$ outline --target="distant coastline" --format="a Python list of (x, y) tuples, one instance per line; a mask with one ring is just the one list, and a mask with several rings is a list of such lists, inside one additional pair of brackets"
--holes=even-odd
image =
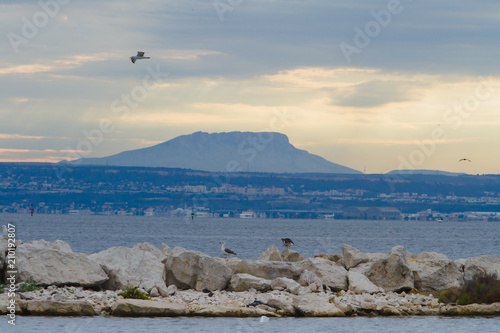
[[(65, 214), (134, 215), (201, 218), (214, 217), (237, 217), (245, 211), (252, 211), (256, 218), (303, 218), (312, 219), (335, 218), (391, 219), (395, 217), (376, 214), (372, 216), (345, 214), (351, 208), (363, 208), (398, 209), (402, 216), (395, 219), (410, 220), (461, 221), (469, 220), (482, 221), (497, 221), (500, 210), (500, 175), (473, 175), (399, 174), (369, 175), (359, 174), (328, 174), (252, 173), (247, 172), (219, 173), (181, 169), (134, 167), (88, 166), (62, 166), (57, 164), (35, 163), (0, 163), (0, 212), (11, 213), (29, 213), (32, 205), (34, 214)], [(67, 168), (60, 172), (60, 167)]]

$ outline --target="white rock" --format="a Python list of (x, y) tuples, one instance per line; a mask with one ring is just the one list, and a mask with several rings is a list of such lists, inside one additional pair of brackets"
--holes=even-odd
[(485, 255), (483, 256), (473, 257), (466, 260), (464, 267), (464, 277), (465, 281), (469, 281), (473, 279), (474, 275), (478, 273), (495, 274), (497, 275), (497, 279), (500, 279), (500, 256), (496, 255)]
[(281, 277), (275, 279), (271, 281), (271, 285), (272, 289), (277, 290), (285, 290), (292, 294), (298, 295), (300, 290), (300, 284), (293, 280), (286, 278)]
[(157, 288), (155, 287), (153, 287), (150, 292), (150, 296), (153, 297), (159, 297), (160, 295), (160, 294)]
[(177, 290), (178, 290), (176, 285), (170, 285), (166, 290), (166, 295), (161, 295), (164, 296), (172, 296), (176, 294)]
[(29, 244), (33, 247), (47, 248), (57, 250), (64, 252), (74, 253), (68, 243), (61, 240), (56, 240), (52, 243), (48, 241), (46, 241), (42, 239), (43, 240), (37, 240), (26, 243), (24, 244)]
[(446, 255), (435, 252), (423, 252), (417, 255), (413, 254), (407, 252), (407, 260), (415, 259), (418, 260), (449, 260), (447, 256)]
[(343, 257), (343, 261), (346, 269), (348, 270), (353, 267), (357, 266), (358, 264), (368, 262), (369, 260), (368, 256), (360, 251), (356, 248), (347, 244), (343, 244), (342, 251)]
[(389, 253), (386, 259), (381, 259), (364, 263), (352, 268), (352, 270), (363, 274), (369, 278), (371, 282), (387, 291), (399, 291), (410, 290), (414, 288), (414, 279), (413, 274), (408, 265), (405, 254), (406, 254), (404, 247), (400, 246), (395, 246)]
[(298, 282), (301, 286), (308, 286), (312, 284), (316, 284), (316, 286), (322, 285), (322, 282), (320, 278), (314, 273), (310, 271), (306, 270), (300, 275)]
[(161, 250), (165, 257), (167, 257), (173, 254), (173, 250), (168, 246), (166, 244), (162, 243), (162, 248)]
[(293, 303), (296, 313), (307, 316), (318, 317), (340, 317), (345, 316), (345, 313), (336, 306), (335, 304), (331, 303), (320, 294), (305, 294), (307, 295), (294, 296)]
[(297, 262), (301, 261), (306, 260), (306, 258), (302, 256), (296, 251), (289, 249), (287, 249), (281, 252), (281, 254), (282, 260), (288, 262)]
[(303, 270), (301, 263), (300, 263), (269, 261), (251, 260), (244, 260), (236, 258), (234, 258), (225, 261), (234, 274), (244, 273), (270, 280), (280, 277), (286, 277), (294, 280), (298, 279)]
[(437, 259), (441, 256), (436, 256), (434, 257), (426, 257), (430, 259), (415, 259), (409, 260), (408, 265), (413, 272), (415, 288), (422, 291), (437, 291), (456, 287), (460, 288), (463, 284), (464, 275), (456, 264), (452, 261), (448, 259)]
[(88, 258), (93, 261), (100, 264), (108, 275), (110, 279), (103, 286), (104, 288), (114, 290), (123, 288), (128, 285), (135, 287), (139, 287), (148, 290), (154, 287), (166, 287), (162, 277), (164, 269), (164, 266), (158, 258), (150, 252), (124, 247), (113, 247), (104, 251), (89, 255)]
[(259, 292), (266, 292), (272, 289), (270, 280), (265, 279), (246, 274), (236, 274), (231, 278), (230, 285), (231, 290), (239, 292), (243, 291), (247, 291), (252, 288)]
[(275, 261), (283, 261), (281, 255), (281, 254), (276, 245), (271, 245), (270, 247), (259, 256), (258, 260)]
[(212, 290), (221, 290), (226, 288), (232, 275), (232, 271), (227, 266), (215, 259), (203, 253), (195, 251), (180, 251), (175, 248), (172, 255), (166, 258), (165, 263), (165, 282), (169, 285), (173, 284), (182, 289), (194, 289), (200, 291), (204, 289)]
[[(38, 285), (78, 285), (87, 287), (99, 285), (109, 279), (107, 275), (100, 265), (88, 259), (87, 255), (83, 254), (74, 253), (60, 242), (55, 245), (52, 243), (39, 241), (19, 245), (16, 250), (16, 265), (19, 273), (17, 282), (28, 281), (31, 277)], [(59, 248), (65, 249), (63, 252)]]
[(137, 250), (141, 250), (147, 252), (149, 252), (156, 256), (160, 261), (164, 259), (166, 256), (162, 251), (153, 245), (147, 242), (143, 242), (145, 243), (139, 243), (134, 246), (133, 249)]
[(320, 279), (323, 285), (333, 290), (346, 290), (348, 287), (347, 275), (347, 271), (344, 267), (337, 265), (333, 262), (329, 260), (320, 258), (311, 258), (302, 262), (302, 267), (306, 270), (310, 271), (317, 275)]
[(348, 273), (349, 290), (357, 294), (367, 293), (371, 294), (384, 292), (384, 289), (375, 285), (364, 275), (351, 269)]
[(270, 298), (266, 303), (270, 306), (284, 311), (288, 314), (294, 314), (295, 310), (292, 303), (292, 300), (288, 301), (283, 299), (277, 298)]

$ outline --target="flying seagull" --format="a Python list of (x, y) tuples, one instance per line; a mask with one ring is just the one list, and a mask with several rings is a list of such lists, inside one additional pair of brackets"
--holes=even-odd
[(230, 249), (225, 247), (225, 242), (221, 242), (220, 245), (221, 243), (221, 250), (225, 257), (227, 257), (227, 255), (232, 254), (232, 255), (236, 255), (237, 254)]
[(287, 247), (288, 248), (295, 244), (294, 243), (290, 238), (282, 238), (283, 246)]
[(145, 52), (138, 51), (137, 54), (138, 55), (132, 56), (130, 57), (131, 61), (135, 64), (136, 60), (145, 59), (150, 59), (150, 57), (146, 57), (144, 56)]
[(471, 162), (471, 160), (467, 158), (463, 158), (461, 159), (457, 162), (466, 161)]

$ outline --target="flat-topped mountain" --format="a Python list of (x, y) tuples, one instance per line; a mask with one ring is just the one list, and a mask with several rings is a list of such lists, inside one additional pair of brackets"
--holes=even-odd
[(239, 171), (252, 172), (293, 173), (341, 173), (358, 174), (362, 172), (328, 161), (321, 157), (296, 148), (290, 143), (286, 135), (274, 132), (231, 132), (215, 133), (197, 132), (189, 135), (183, 135), (157, 145), (141, 149), (126, 151), (106, 157), (98, 158), (83, 158), (72, 162), (77, 164), (92, 165), (134, 166), (180, 168), (219, 172), (235, 172)]

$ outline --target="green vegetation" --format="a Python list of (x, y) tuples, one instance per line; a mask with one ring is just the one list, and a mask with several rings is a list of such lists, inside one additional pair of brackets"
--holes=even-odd
[(149, 300), (151, 299), (149, 295), (145, 292), (139, 290), (139, 287), (132, 287), (134, 286), (126, 285), (119, 294), (121, 296), (127, 299), (127, 298), (132, 299), (140, 299)]
[(37, 285), (35, 281), (30, 276), (30, 279), (26, 282), (20, 284), (19, 287), (19, 291), (22, 292), (29, 292), (38, 290), (42, 289), (42, 287)]
[(483, 303), (490, 304), (496, 302), (500, 302), (500, 281), (496, 273), (490, 274), (482, 273), (475, 274), (472, 280), (465, 282), (464, 287), (462, 288), (455, 288), (444, 291), (440, 294), (438, 301), (444, 303), (455, 303), (459, 305), (465, 305), (475, 303)]
[(0, 284), (0, 294), (5, 292), (5, 285), (4, 284)]

